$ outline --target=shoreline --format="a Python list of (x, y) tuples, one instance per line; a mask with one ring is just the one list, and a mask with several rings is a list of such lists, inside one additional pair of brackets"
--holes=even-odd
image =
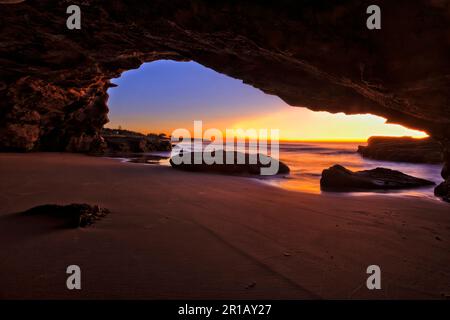
[[(450, 256), (448, 246), (450, 239), (450, 217), (447, 203), (421, 198), (386, 197), (382, 195), (347, 196), (327, 194), (312, 194), (290, 191), (240, 177), (183, 172), (164, 166), (145, 166), (110, 159), (63, 153), (32, 153), (28, 154), (0, 153), (0, 244), (0, 297), (4, 299), (58, 299), (62, 298), (85, 299), (184, 299), (216, 299), (223, 298), (246, 299), (354, 299), (439, 299), (450, 292)], [(15, 214), (35, 206), (49, 203), (66, 204), (75, 202), (98, 204), (111, 210), (111, 214), (91, 227), (83, 229), (56, 230), (47, 219), (28, 220)], [(74, 293), (65, 288), (65, 267), (71, 264), (79, 264), (83, 271), (83, 290)], [(366, 267), (377, 263), (382, 269), (382, 290), (376, 292), (365, 289)]]
[[(311, 173), (302, 173), (303, 169), (300, 169), (300, 176), (293, 172), (271, 176), (239, 175), (233, 175), (238, 177), (251, 179), (265, 185), (288, 191), (320, 195), (322, 194), (326, 195), (347, 196), (351, 197), (356, 196), (375, 196), (379, 195), (384, 196), (411, 198), (415, 199), (420, 198), (436, 200), (440, 202), (445, 202), (443, 199), (434, 195), (434, 189), (442, 180), (433, 181), (435, 185), (411, 188), (383, 190), (371, 190), (349, 191), (337, 192), (339, 191), (329, 191), (321, 190), (320, 185), (320, 178), (321, 174), (313, 174), (317, 177), (317, 182), (314, 189), (306, 188), (305, 185), (311, 184)], [(99, 157), (117, 160), (121, 162), (126, 162), (144, 165), (163, 166), (170, 166), (169, 160), (171, 154), (164, 154), (167, 152), (157, 151), (139, 154), (121, 155), (94, 155)], [(402, 164), (428, 167), (433, 166), (437, 166), (436, 164), (418, 163), (411, 164), (406, 162), (391, 162), (391, 166), (387, 162), (378, 164), (381, 166), (388, 167), (396, 167), (399, 163)], [(290, 185), (290, 182), (299, 182), (303, 187), (300, 188)], [(288, 159), (285, 153), (282, 158)], [(304, 177), (310, 178), (309, 183)], [(374, 169), (378, 165), (373, 165)], [(203, 174), (201, 171), (197, 173)]]

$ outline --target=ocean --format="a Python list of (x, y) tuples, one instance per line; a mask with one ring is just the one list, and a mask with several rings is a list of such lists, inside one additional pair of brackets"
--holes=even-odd
[[(365, 145), (365, 143), (322, 142), (318, 143), (293, 142), (291, 143), (280, 143), (280, 160), (287, 164), (291, 170), (290, 175), (284, 178), (280, 178), (266, 179), (266, 183), (290, 190), (314, 193), (321, 193), (320, 186), (321, 172), (337, 163), (353, 171), (373, 169), (377, 167), (383, 167), (400, 171), (406, 174), (430, 180), (438, 184), (442, 181), (440, 173), (442, 166), (433, 164), (418, 164), (399, 162), (380, 161), (364, 158), (356, 152), (358, 145)], [(435, 199), (433, 191), (434, 186), (415, 189), (390, 191), (375, 191), (379, 193), (397, 195), (423, 196)], [(361, 192), (351, 194), (359, 194), (376, 193), (374, 192)]]
[[(339, 164), (353, 171), (373, 169), (377, 167), (383, 167), (401, 171), (403, 173), (433, 181), (437, 184), (442, 181), (440, 173), (442, 165), (436, 164), (419, 164), (399, 162), (394, 162), (373, 160), (361, 157), (356, 151), (359, 145), (365, 145), (365, 143), (333, 142), (282, 142), (280, 145), (279, 159), (289, 166), (291, 174), (272, 177), (258, 177), (257, 179), (263, 183), (282, 188), (287, 190), (319, 194), (325, 192), (320, 190), (320, 180), (322, 171), (336, 164)], [(426, 197), (431, 199), (435, 199), (433, 192), (434, 186), (406, 190), (362, 192), (352, 192), (351, 195), (376, 194), (387, 194), (395, 196), (411, 196)], [(144, 161), (137, 161), (152, 164), (169, 165), (170, 152), (155, 152), (146, 154), (149, 158)]]

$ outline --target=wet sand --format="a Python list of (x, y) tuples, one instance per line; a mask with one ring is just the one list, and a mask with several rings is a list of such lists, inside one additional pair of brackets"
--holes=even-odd
[[(137, 164), (73, 154), (37, 153), (33, 154), (0, 154), (0, 299), (125, 299), (224, 298), (265, 299), (358, 298), (367, 299), (442, 298), (450, 293), (450, 205), (437, 200), (414, 197), (322, 195), (293, 192), (263, 184), (253, 179), (176, 171), (169, 167)], [(25, 217), (17, 213), (35, 206), (50, 203), (63, 204), (86, 202), (108, 208), (112, 213), (91, 227), (76, 229), (60, 229), (51, 219), (44, 217)], [(66, 267), (73, 264), (80, 265), (82, 272), (82, 291), (66, 289)], [(366, 268), (373, 264), (380, 265), (382, 290), (367, 290), (366, 285)]]

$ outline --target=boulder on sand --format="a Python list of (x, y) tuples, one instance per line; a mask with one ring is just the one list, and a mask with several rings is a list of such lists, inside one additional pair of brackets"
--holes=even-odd
[(323, 170), (320, 182), (321, 189), (332, 191), (346, 191), (396, 189), (406, 189), (434, 185), (434, 182), (404, 174), (402, 172), (385, 168), (378, 168), (370, 170), (359, 171), (353, 172), (340, 165), (335, 165), (327, 169)]
[(31, 216), (42, 215), (61, 220), (62, 222), (62, 226), (71, 228), (86, 227), (110, 213), (109, 209), (102, 208), (97, 205), (81, 204), (58, 205), (54, 204), (47, 204), (34, 207), (23, 212), (24, 215)]

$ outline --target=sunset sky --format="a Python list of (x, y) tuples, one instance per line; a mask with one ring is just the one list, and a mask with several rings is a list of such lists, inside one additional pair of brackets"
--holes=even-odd
[(325, 112), (314, 112), (305, 108), (291, 107), (277, 97), (265, 94), (261, 91), (243, 83), (239, 80), (223, 75), (194, 62), (178, 62), (163, 60), (142, 65), (139, 69), (126, 72), (119, 78), (112, 81), (120, 86), (109, 89), (110, 98), (108, 103), (110, 110), (109, 117), (111, 122), (106, 126), (110, 128), (121, 128), (147, 133), (165, 133), (169, 135), (177, 128), (185, 128), (192, 132), (194, 120), (203, 120), (203, 129), (216, 128), (225, 131), (226, 128), (259, 129), (279, 129), (281, 140), (326, 141), (364, 141), (372, 135), (408, 136), (421, 137), (427, 136), (423, 132), (407, 129), (399, 125), (385, 124), (385, 119), (371, 115), (358, 115), (332, 114)]

